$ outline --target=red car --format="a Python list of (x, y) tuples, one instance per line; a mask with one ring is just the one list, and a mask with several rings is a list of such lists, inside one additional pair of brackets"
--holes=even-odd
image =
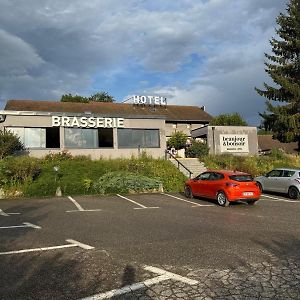
[(257, 183), (253, 180), (252, 176), (246, 173), (234, 171), (216, 170), (209, 170), (192, 179), (187, 180), (185, 184), (185, 196), (189, 198), (196, 196), (205, 197), (217, 200), (218, 204), (222, 206), (228, 206), (230, 202), (239, 201), (246, 202), (251, 205), (255, 204), (262, 194)]

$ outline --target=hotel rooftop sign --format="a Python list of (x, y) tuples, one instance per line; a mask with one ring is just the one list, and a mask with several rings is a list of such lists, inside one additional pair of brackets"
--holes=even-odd
[(124, 102), (131, 103), (138, 105), (153, 105), (153, 106), (157, 105), (162, 106), (166, 106), (167, 104), (167, 100), (165, 97), (159, 96), (134, 95)]

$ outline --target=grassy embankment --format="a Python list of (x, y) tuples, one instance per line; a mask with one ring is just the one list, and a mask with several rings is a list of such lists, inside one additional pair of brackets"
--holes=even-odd
[(273, 150), (270, 155), (258, 156), (250, 157), (252, 156), (246, 156), (242, 157), (229, 155), (207, 156), (202, 159), (205, 164), (207, 168), (214, 169), (221, 169), (236, 170), (246, 172), (250, 174), (254, 177), (260, 175), (265, 174), (275, 168), (283, 167), (300, 168), (300, 155), (288, 155), (279, 150)]
[(126, 193), (159, 190), (161, 184), (166, 192), (179, 191), (183, 189), (183, 184), (186, 178), (171, 162), (160, 159), (154, 159), (143, 155), (139, 158), (132, 157), (131, 159), (107, 159), (91, 160), (86, 157), (72, 157), (66, 153), (62, 155), (50, 155), (44, 159), (40, 159), (25, 157), (10, 157), (0, 161), (0, 187), (7, 194), (11, 196), (54, 196), (58, 186), (61, 188), (63, 195), (103, 194)]
[[(49, 155), (43, 159), (39, 159), (27, 157), (10, 157), (0, 160), (0, 190), (9, 196), (41, 197), (42, 196), (54, 196), (56, 192), (57, 187), (60, 187), (63, 195), (107, 194), (141, 192), (150, 191), (158, 191), (162, 184), (165, 192), (175, 192), (182, 191), (186, 177), (177, 170), (177, 169), (171, 162), (160, 159), (154, 159), (143, 155), (139, 158), (133, 157), (130, 159), (101, 159), (93, 161), (86, 157), (72, 157), (65, 153), (57, 155)], [(205, 156), (200, 159), (204, 161), (207, 168), (216, 169), (226, 169), (243, 171), (251, 174), (254, 176), (264, 174), (276, 167), (293, 167), (300, 168), (300, 156), (286, 155), (279, 151), (273, 151), (271, 155), (256, 157), (240, 157), (228, 155), (212, 156)]]

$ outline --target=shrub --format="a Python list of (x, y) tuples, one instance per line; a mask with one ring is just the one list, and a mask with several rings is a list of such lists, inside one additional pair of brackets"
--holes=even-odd
[(24, 148), (23, 144), (20, 141), (18, 137), (11, 132), (9, 131), (0, 130), (0, 159), (2, 159), (7, 156), (14, 154), (17, 151), (23, 150)]
[(27, 182), (31, 182), (40, 174), (41, 170), (40, 165), (40, 160), (25, 156), (17, 157), (18, 158), (9, 157), (1, 161), (0, 168), (1, 172), (0, 177), (0, 181), (1, 185), (10, 186), (17, 185), (21, 185)]
[(55, 162), (67, 160), (73, 159), (73, 156), (66, 150), (62, 150), (61, 152), (55, 153), (51, 153), (51, 152), (44, 157), (44, 160), (47, 162)]
[(139, 192), (145, 192), (155, 190), (159, 190), (161, 184), (162, 184), (160, 180), (151, 178), (128, 172), (111, 172), (102, 176), (95, 182), (94, 187), (95, 191), (100, 194), (120, 193)]
[(194, 141), (193, 141), (192, 145), (186, 149), (185, 153), (186, 157), (191, 158), (199, 158), (208, 155), (209, 151), (209, 148), (207, 144), (205, 143)]
[(187, 139), (187, 135), (180, 131), (173, 133), (167, 142), (167, 146), (171, 148), (173, 147), (177, 150), (182, 149), (186, 146)]

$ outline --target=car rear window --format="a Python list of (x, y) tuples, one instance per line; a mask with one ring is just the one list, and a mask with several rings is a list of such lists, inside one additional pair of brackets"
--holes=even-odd
[(234, 180), (240, 182), (244, 182), (253, 181), (253, 179), (251, 175), (232, 175), (228, 177), (232, 180)]

